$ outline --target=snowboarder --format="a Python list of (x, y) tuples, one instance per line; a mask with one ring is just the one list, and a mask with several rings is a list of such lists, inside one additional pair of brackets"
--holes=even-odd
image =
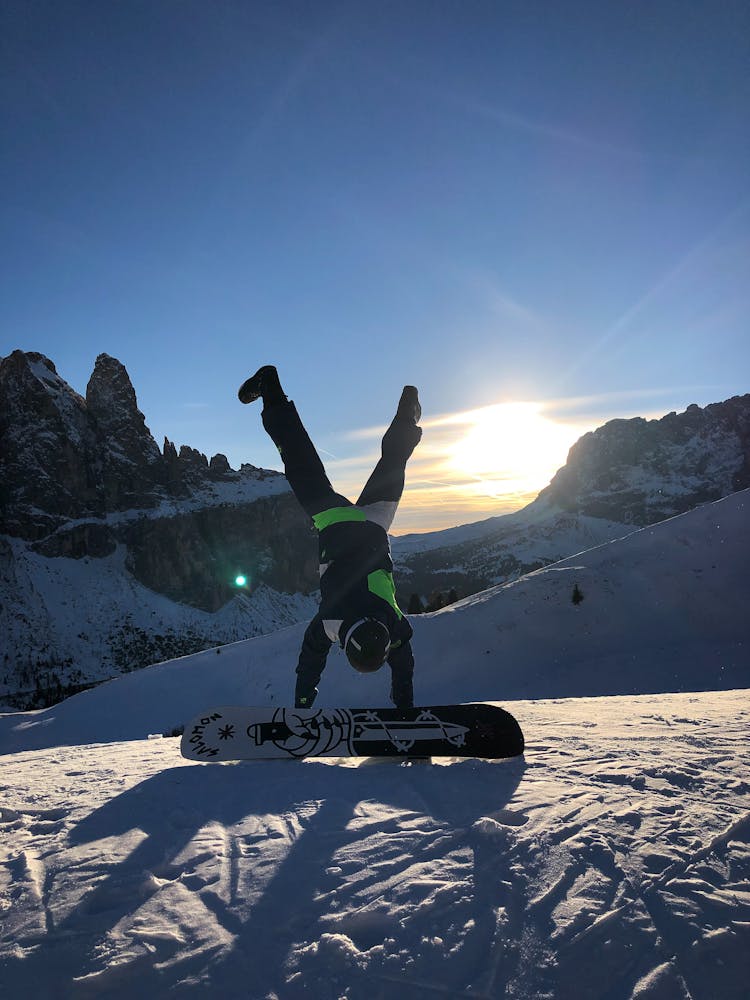
[(376, 672), (387, 660), (392, 675), (391, 698), (397, 708), (413, 707), (413, 659), (411, 647), (412, 628), (396, 603), (388, 532), (404, 488), (405, 465), (421, 437), (421, 408), (416, 387), (404, 386), (395, 417), (382, 439), (381, 456), (355, 504), (334, 491), (316, 450), (303, 425), (293, 402), (287, 399), (274, 366), (265, 365), (243, 383), (237, 395), (243, 404), (263, 398), (262, 423), (280, 452), (290, 487), (319, 533), (321, 607), (305, 631), (296, 672), (295, 708), (310, 708), (318, 692), (317, 686), (332, 644), (336, 641), (344, 650), (351, 665), (360, 672)]

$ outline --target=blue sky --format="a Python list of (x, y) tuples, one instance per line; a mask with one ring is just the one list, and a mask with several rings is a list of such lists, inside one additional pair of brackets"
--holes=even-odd
[(236, 387), (261, 363), (275, 362), (339, 488), (355, 494), (405, 382), (419, 386), (427, 425), (396, 529), (441, 527), (512, 509), (540, 488), (511, 464), (547, 445), (552, 473), (577, 434), (612, 416), (656, 415), (748, 391), (750, 291), (750, 7), (727, 0), (720, 3), (388, 2), (17, 2), (6, 0), (1, 12), (2, 228), (0, 355), (17, 348), (45, 352), (73, 387), (83, 393), (96, 356), (105, 350), (126, 364), (153, 434), (240, 462), (279, 466), (256, 409), (236, 403)]

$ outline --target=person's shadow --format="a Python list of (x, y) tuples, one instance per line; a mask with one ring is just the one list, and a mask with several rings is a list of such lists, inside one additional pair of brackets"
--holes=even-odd
[[(237, 765), (181, 766), (166, 770), (112, 799), (81, 821), (70, 835), (71, 863), (99, 866), (89, 881), (95, 883), (73, 910), (52, 926), (38, 948), (24, 959), (8, 959), (0, 968), (5, 997), (30, 996), (52, 1000), (88, 996), (115, 998), (178, 996), (248, 997), (328, 995), (287, 981), (284, 965), (296, 941), (314, 941), (331, 927), (331, 901), (344, 877), (333, 856), (373, 832), (397, 835), (404, 850), (438, 852), (453, 842), (474, 856), (473, 953), (480, 963), (495, 929), (494, 912), (509, 877), (497, 868), (497, 850), (487, 852), (471, 826), (482, 817), (497, 831), (525, 820), (506, 808), (524, 774), (523, 758), (499, 763), (469, 759), (448, 765), (400, 767), (388, 761), (352, 768), (314, 762), (274, 761)], [(337, 929), (351, 937), (364, 950), (399, 930), (388, 924), (387, 907)], [(127, 929), (127, 919), (166, 889), (172, 890), (160, 912), (161, 940)], [(367, 901), (367, 883), (381, 884), (383, 858), (390, 858), (396, 878), (404, 859), (378, 852), (378, 871), (360, 874), (356, 892)], [(128, 960), (108, 961), (107, 935), (133, 936)], [(432, 839), (419, 832), (404, 841), (403, 814), (429, 818)], [(102, 857), (97, 850), (122, 851), (125, 837), (137, 842), (139, 830), (143, 837), (127, 857)], [(214, 838), (207, 852), (196, 842), (181, 863), (180, 854), (195, 838)], [(171, 961), (186, 930), (190, 939), (184, 959)], [(163, 923), (173, 913), (175, 938), (164, 940)], [(195, 873), (196, 856), (202, 854), (210, 875)], [(369, 829), (365, 819), (369, 802), (375, 815)], [(198, 940), (207, 925), (214, 929), (208, 939)], [(440, 969), (444, 988), (450, 970)], [(247, 881), (251, 871), (262, 884)], [(424, 848), (441, 840), (444, 846)]]

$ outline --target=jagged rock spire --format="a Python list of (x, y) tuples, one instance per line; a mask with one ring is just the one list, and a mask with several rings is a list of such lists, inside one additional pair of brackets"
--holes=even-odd
[(117, 437), (120, 446), (128, 453), (135, 445), (139, 456), (151, 462), (157, 461), (161, 453), (146, 424), (144, 415), (138, 408), (135, 391), (125, 366), (118, 360), (104, 353), (97, 357), (94, 369), (86, 390), (86, 402), (89, 414), (94, 419), (100, 437)]

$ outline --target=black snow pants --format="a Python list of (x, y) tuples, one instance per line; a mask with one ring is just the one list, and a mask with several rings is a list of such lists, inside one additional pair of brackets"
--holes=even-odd
[[(270, 406), (262, 411), (263, 425), (279, 451), (284, 464), (285, 474), (299, 503), (310, 517), (335, 507), (352, 506), (352, 502), (333, 489), (322, 462), (298, 414), (294, 403), (290, 401)], [(398, 505), (404, 489), (406, 464), (421, 436), (421, 429), (411, 422), (394, 418), (382, 439), (381, 456), (356, 502), (356, 507), (382, 502)]]

